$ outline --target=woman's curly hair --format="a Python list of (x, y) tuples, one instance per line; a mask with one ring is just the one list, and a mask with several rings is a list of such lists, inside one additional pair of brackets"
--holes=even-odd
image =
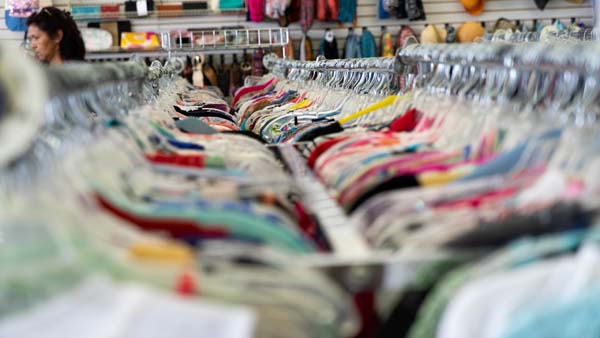
[(27, 26), (34, 25), (46, 33), (51, 37), (56, 37), (59, 31), (63, 31), (63, 37), (60, 43), (60, 53), (63, 60), (84, 60), (85, 56), (85, 44), (76, 23), (70, 13), (55, 7), (44, 7), (38, 12), (27, 18)]

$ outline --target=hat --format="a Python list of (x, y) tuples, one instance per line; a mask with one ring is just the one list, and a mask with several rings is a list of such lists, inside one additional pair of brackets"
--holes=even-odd
[(420, 39), (421, 44), (431, 44), (444, 43), (447, 37), (447, 31), (434, 25), (429, 25), (421, 32)]
[(457, 31), (457, 36), (458, 42), (462, 43), (466, 43), (473, 42), (478, 38), (484, 36), (485, 30), (481, 23), (475, 22), (467, 22), (460, 26)]
[(495, 22), (493, 30), (495, 32), (499, 30), (503, 30), (506, 31), (510, 30), (512, 31), (516, 31), (518, 27), (509, 20), (505, 18), (500, 18)]
[(461, 0), (461, 3), (465, 9), (470, 15), (475, 16), (479, 16), (482, 12), (484, 7), (485, 1), (486, 0)]

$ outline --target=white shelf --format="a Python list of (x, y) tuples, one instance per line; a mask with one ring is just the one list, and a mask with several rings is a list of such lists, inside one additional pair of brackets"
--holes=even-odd
[[(128, 59), (134, 57), (171, 57), (190, 55), (201, 53), (209, 55), (240, 54), (248, 50), (261, 49), (280, 48), (287, 45), (289, 41), (289, 34), (287, 28), (270, 28), (266, 29), (235, 29), (209, 30), (174, 33), (170, 32), (164, 32), (160, 34), (161, 43), (162, 47), (150, 49), (129, 49), (115, 48), (99, 51), (88, 52), (86, 56), (87, 60)], [(182, 38), (186, 38), (193, 42), (184, 44), (179, 42)]]

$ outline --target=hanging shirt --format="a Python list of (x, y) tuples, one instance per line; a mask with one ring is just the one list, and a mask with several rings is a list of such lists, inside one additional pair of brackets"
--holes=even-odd
[(426, 17), (423, 5), (422, 0), (406, 0), (406, 6), (408, 17), (410, 21), (422, 21), (426, 19)]
[(315, 14), (314, 11), (315, 4), (314, 0), (301, 0), (300, 9), (300, 24), (302, 31), (304, 35), (309, 31), (313, 24)]
[(419, 43), (417, 38), (416, 35), (410, 26), (404, 24), (401, 28), (396, 41), (396, 48), (402, 49), (403, 48), (411, 41)]
[(373, 35), (368, 29), (364, 29), (360, 39), (361, 49), (361, 53), (362, 57), (375, 57), (376, 55), (376, 45), (375, 40)]
[(384, 30), (381, 37), (381, 53), (380, 53), (382, 57), (393, 57), (394, 55), (394, 45), (392, 35), (389, 31), (385, 30)]
[(313, 60), (313, 51), (312, 42), (310, 38), (303, 33), (303, 34), (300, 46), (300, 60), (303, 61), (309, 61)]
[(356, 0), (339, 0), (339, 11), (338, 20), (343, 23), (348, 23), (353, 22), (356, 14), (356, 10), (357, 4)]
[(255, 22), (262, 22), (264, 18), (264, 12), (265, 4), (264, 0), (248, 0), (248, 13), (250, 21)]
[(323, 55), (327, 59), (339, 59), (339, 53), (337, 44), (337, 40), (331, 31), (327, 31), (324, 36), (321, 42), (319, 50), (319, 55)]
[(359, 58), (363, 56), (361, 54), (360, 41), (358, 37), (354, 32), (353, 29), (351, 32), (350, 30), (346, 39), (346, 42), (344, 50), (344, 58), (348, 59), (353, 58)]
[(384, 5), (384, 0), (378, 0), (378, 10), (379, 18), (382, 19), (387, 19), (390, 17), (390, 13), (389, 12)]
[(339, 6), (337, 0), (316, 0), (316, 4), (317, 14), (316, 16), (318, 20), (323, 21), (334, 21), (338, 20), (338, 16)]

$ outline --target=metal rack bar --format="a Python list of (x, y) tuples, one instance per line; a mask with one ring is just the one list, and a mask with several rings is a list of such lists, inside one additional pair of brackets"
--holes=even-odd
[(297, 69), (319, 71), (340, 71), (363, 72), (387, 72), (392, 73), (396, 72), (395, 58), (391, 57), (362, 58), (348, 59), (332, 59), (334, 60), (318, 59), (315, 61), (303, 61), (282, 59), (272, 54), (264, 56), (263, 63), (267, 69), (272, 70), (278, 67), (289, 70), (293, 69)]
[(142, 50), (127, 50), (119, 48), (109, 49), (110, 50), (98, 51), (90, 52), (86, 53), (86, 60), (111, 60), (126, 59), (130, 59), (138, 57), (168, 57), (168, 51), (161, 48), (156, 49)]
[(363, 257), (367, 255), (369, 251), (368, 247), (364, 239), (358, 232), (357, 228), (352, 226), (350, 221), (345, 213), (327, 191), (320, 181), (316, 178), (310, 169), (306, 165), (305, 161), (292, 144), (279, 144), (278, 148), (291, 171), (295, 179), (298, 186), (305, 195), (307, 203), (311, 210), (316, 213), (327, 236), (336, 254), (344, 257), (359, 256)]

